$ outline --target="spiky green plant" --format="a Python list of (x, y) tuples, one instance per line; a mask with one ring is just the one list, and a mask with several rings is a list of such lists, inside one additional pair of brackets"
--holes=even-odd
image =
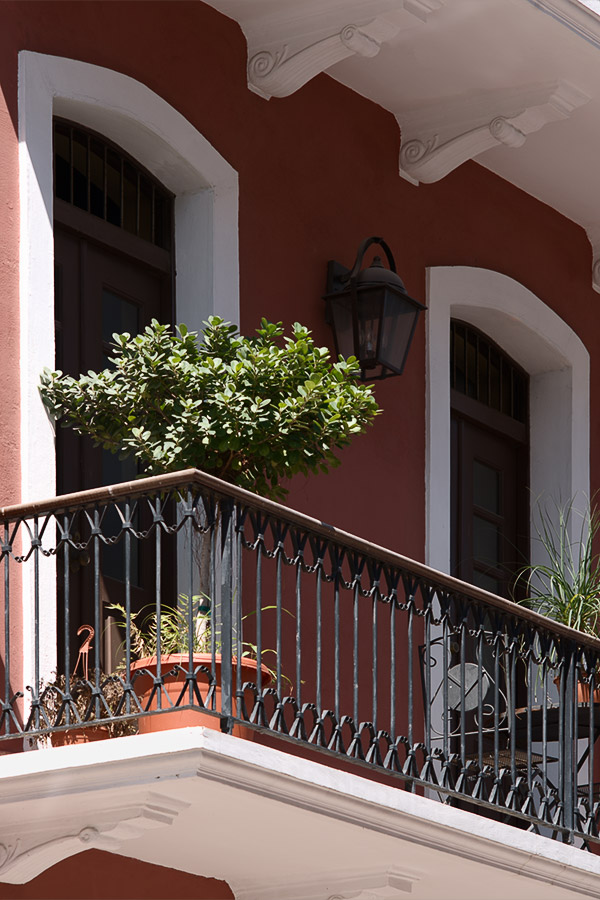
[[(546, 562), (524, 566), (517, 575), (515, 587), (523, 589), (527, 597), (520, 602), (556, 621), (590, 635), (597, 636), (600, 613), (600, 555), (594, 552), (594, 543), (600, 527), (600, 509), (592, 502), (587, 503), (583, 512), (576, 510), (572, 499), (566, 505), (553, 500), (550, 511), (546, 505), (538, 504), (536, 528), (537, 537), (547, 557)], [(575, 536), (571, 537), (572, 525), (576, 525), (576, 517), (581, 521), (574, 530)]]
[[(187, 595), (179, 594), (180, 605), (176, 608), (162, 606), (160, 618), (160, 655), (187, 654), (190, 650), (190, 634), (189, 623), (191, 602), (192, 622), (191, 640), (193, 653), (207, 653), (211, 651), (210, 619), (210, 602), (202, 595), (193, 595), (190, 600)], [(157, 655), (159, 629), (157, 612), (152, 605), (135, 613), (131, 613), (129, 619), (131, 649), (137, 658), (153, 657)], [(120, 614), (121, 620), (118, 624), (125, 628), (127, 623), (127, 615), (125, 607), (118, 603), (112, 603), (107, 608)]]

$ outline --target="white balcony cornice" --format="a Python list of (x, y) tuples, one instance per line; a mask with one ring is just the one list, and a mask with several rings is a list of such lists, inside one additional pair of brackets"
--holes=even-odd
[[(454, 896), (459, 888), (462, 900), (479, 900), (485, 882), (492, 876), (498, 896), (528, 897), (541, 881), (546, 900), (560, 900), (569, 890), (600, 898), (600, 859), (576, 848), (312, 761), (206, 729), (193, 728), (0, 757), (0, 792), (4, 825), (0, 827), (0, 880), (18, 884), (87, 846), (99, 846), (134, 858), (228, 881), (239, 900), (325, 900), (352, 896), (380, 900), (411, 894), (413, 900), (434, 896)], [(200, 822), (202, 854), (198, 852)]]

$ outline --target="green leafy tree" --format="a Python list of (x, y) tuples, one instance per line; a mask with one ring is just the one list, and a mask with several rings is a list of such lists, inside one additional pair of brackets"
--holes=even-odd
[(331, 363), (328, 349), (316, 346), (309, 330), (296, 322), (291, 337), (284, 337), (282, 325), (270, 323), (263, 319), (255, 337), (240, 336), (235, 325), (210, 317), (200, 344), (195, 333), (180, 325), (175, 333), (155, 320), (140, 335), (114, 335), (115, 349), (109, 368), (75, 378), (45, 369), (41, 377), (40, 394), (51, 415), (110, 451), (124, 455), (132, 454), (141, 462), (145, 474), (158, 474), (194, 466), (241, 486), (272, 497), (283, 497), (286, 491), (279, 482), (298, 473), (324, 472), (339, 463), (333, 451), (347, 445), (380, 411), (370, 387), (358, 382), (359, 366), (354, 358)]

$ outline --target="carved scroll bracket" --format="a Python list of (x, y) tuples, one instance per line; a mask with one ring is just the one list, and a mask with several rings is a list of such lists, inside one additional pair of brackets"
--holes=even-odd
[[(377, 55), (383, 43), (394, 38), (402, 28), (403, 16), (416, 24), (426, 22), (430, 14), (442, 6), (443, 0), (398, 0), (400, 15), (378, 15), (358, 24), (348, 23), (330, 24), (321, 37), (315, 39), (315, 23), (304, 22), (301, 29), (290, 27), (289, 39), (278, 39), (259, 46), (255, 40), (249, 41), (249, 58), (247, 70), (249, 88), (266, 99), (288, 96), (300, 88), (315, 76), (344, 59), (353, 55), (369, 58)], [(369, 14), (368, 4), (363, 4), (362, 15)], [(266, 25), (267, 42), (269, 30)], [(322, 22), (319, 28), (322, 32)]]
[(487, 150), (502, 145), (517, 148), (523, 145), (528, 134), (539, 130), (545, 125), (565, 118), (591, 98), (573, 86), (562, 82), (505, 91), (490, 92), (420, 109), (417, 114), (406, 113), (396, 115), (403, 133), (400, 155), (400, 174), (413, 184), (436, 182), (467, 160), (475, 157)]

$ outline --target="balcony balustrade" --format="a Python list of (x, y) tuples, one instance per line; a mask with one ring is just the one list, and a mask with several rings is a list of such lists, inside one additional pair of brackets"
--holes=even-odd
[(600, 711), (594, 693), (600, 659), (600, 642), (557, 624), (529, 610), (195, 470), (187, 471), (0, 510), (2, 615), (0, 633), (0, 751), (195, 724), (204, 725), (260, 741), (265, 734), (282, 739), (281, 747), (309, 746), (326, 758), (350, 760), (361, 775), (376, 770), (396, 779), (398, 787), (589, 849), (599, 844), (595, 741), (600, 731)]

